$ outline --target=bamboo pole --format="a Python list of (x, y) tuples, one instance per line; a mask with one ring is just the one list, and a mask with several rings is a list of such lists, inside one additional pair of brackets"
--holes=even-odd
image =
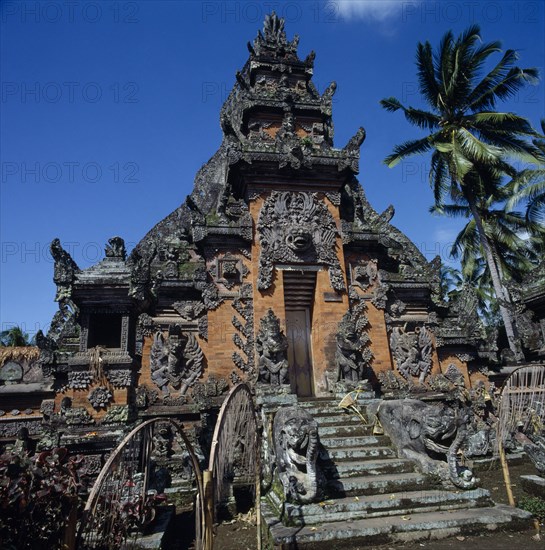
[(261, 515), (260, 511), (261, 491), (261, 456), (260, 435), (256, 425), (256, 456), (255, 479), (256, 486), (255, 491), (255, 502), (256, 518), (257, 540), (257, 550), (261, 550), (262, 546), (261, 541)]
[(213, 535), (214, 513), (213, 475), (211, 470), (204, 470), (203, 474), (204, 496), (203, 494), (204, 506), (204, 550), (213, 550)]
[(514, 507), (515, 505), (515, 501), (512, 490), (510, 475), (507, 462), (503, 445), (500, 437), (498, 443), (498, 447), (501, 464), (503, 473), (504, 481), (508, 498), (509, 504)]

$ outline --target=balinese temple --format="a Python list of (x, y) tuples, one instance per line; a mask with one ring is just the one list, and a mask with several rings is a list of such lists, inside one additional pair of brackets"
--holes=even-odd
[[(127, 255), (122, 237), (110, 238), (102, 262), (81, 270), (56, 238), (51, 246), (59, 307), (48, 334), (37, 337), (48, 392), (38, 405), (29, 399), (26, 414), (3, 411), (0, 423), (14, 432), (25, 426), (31, 435), (95, 456), (98, 468), (128, 426), (149, 417), (180, 418), (206, 457), (216, 414), (230, 388), (244, 381), (260, 396), (281, 392), (293, 404), (338, 397), (358, 388), (372, 399), (418, 388), (428, 392), (462, 387), (469, 392), (484, 388), (493, 349), (486, 339), (476, 311), (476, 298), (469, 287), (450, 303), (441, 299), (439, 259), (428, 261), (410, 239), (392, 224), (393, 206), (378, 214), (369, 203), (357, 178), (365, 130), (357, 127), (348, 143), (335, 146), (332, 103), (337, 85), (334, 81), (321, 93), (313, 83), (315, 52), (299, 57), (297, 36), (288, 41), (282, 20), (272, 14), (249, 47), (248, 58), (219, 114), (223, 139), (220, 148), (197, 173), (192, 193), (169, 215), (155, 225)], [(537, 350), (544, 346), (543, 292), (540, 299), (537, 289), (527, 286), (527, 304), (539, 304), (539, 317), (528, 320), (537, 330), (532, 346)], [(0, 393), (24, 385), (22, 370)], [(409, 490), (405, 484), (390, 491)], [(405, 471), (397, 464), (396, 476)]]
[[(393, 375), (423, 381), (455, 365), (462, 373), (468, 387), (482, 377), (479, 373), (480, 326), (469, 293), (464, 303), (447, 306), (440, 297), (439, 259), (428, 262), (410, 239), (392, 225), (393, 206), (380, 215), (370, 206), (356, 177), (360, 169), (360, 148), (366, 136), (363, 127), (342, 147), (333, 146), (332, 100), (337, 85), (333, 81), (322, 94), (313, 86), (314, 51), (301, 60), (297, 52), (298, 37), (288, 42), (281, 19), (271, 18), (250, 47), (250, 55), (219, 115), (223, 138), (220, 148), (196, 175), (193, 191), (184, 202), (144, 236), (127, 258), (122, 238), (114, 237), (108, 243), (102, 262), (81, 271), (56, 239), (52, 245), (59, 310), (50, 336), (60, 349), (53, 354), (51, 367), (64, 386), (55, 399), (54, 411), (59, 411), (64, 398), (95, 422), (121, 415), (178, 414), (185, 409), (197, 412), (204, 401), (220, 396), (239, 381), (290, 384), (292, 392), (301, 397), (330, 395), (338, 381), (355, 382), (369, 378), (376, 389)], [(276, 350), (263, 354), (270, 327), (277, 324), (287, 340)], [(287, 350), (287, 364), (276, 371), (283, 344)], [(339, 366), (336, 353), (344, 354)]]

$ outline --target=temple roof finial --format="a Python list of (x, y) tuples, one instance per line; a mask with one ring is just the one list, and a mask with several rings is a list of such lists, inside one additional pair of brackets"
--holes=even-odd
[(290, 43), (287, 39), (285, 29), (285, 19), (280, 17), (274, 11), (266, 15), (263, 27), (263, 32), (258, 31), (258, 35), (254, 41), (253, 47), (249, 46), (249, 49), (252, 55), (259, 55), (266, 52), (270, 55), (276, 56), (280, 52), (282, 56), (288, 53), (296, 60), (296, 54), (299, 38), (296, 34), (294, 38)]

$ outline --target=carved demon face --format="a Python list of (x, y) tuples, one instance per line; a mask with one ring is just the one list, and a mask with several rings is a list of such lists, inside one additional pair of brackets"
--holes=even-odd
[(336, 249), (337, 226), (325, 203), (314, 194), (299, 192), (273, 192), (266, 200), (259, 215), (257, 231), (261, 247), (259, 265), (258, 288), (263, 290), (269, 287), (272, 281), (274, 264), (309, 263), (327, 265), (330, 269), (330, 274), (335, 280), (334, 289), (344, 289), (344, 281), (337, 281), (335, 278), (340, 270)]
[(307, 451), (312, 438), (316, 438), (316, 432), (315, 427), (311, 425), (305, 417), (296, 416), (290, 419), (285, 425), (283, 429), (284, 448), (293, 462), (299, 464), (305, 464), (307, 457)]
[(424, 419), (424, 430), (427, 437), (435, 442), (444, 441), (451, 438), (455, 434), (457, 427), (456, 416), (456, 412), (449, 407), (436, 407), (433, 414), (427, 414)]
[(310, 248), (312, 244), (312, 236), (309, 232), (302, 228), (291, 227), (286, 237), (286, 242), (287, 246), (296, 252), (303, 252)]

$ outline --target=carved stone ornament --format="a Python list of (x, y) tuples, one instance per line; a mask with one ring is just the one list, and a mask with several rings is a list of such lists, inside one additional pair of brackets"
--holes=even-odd
[(453, 383), (456, 387), (465, 387), (465, 380), (463, 374), (459, 368), (454, 364), (449, 364), (445, 373), (446, 378)]
[(283, 486), (285, 499), (294, 503), (309, 503), (314, 501), (318, 496), (319, 485), (318, 480), (317, 460), (319, 448), (318, 427), (316, 422), (309, 413), (297, 406), (280, 408), (275, 417), (273, 427), (273, 437), (278, 475)]
[(132, 385), (133, 378), (131, 369), (112, 369), (106, 371), (106, 376), (111, 384), (116, 388), (129, 387)]
[(92, 406), (97, 410), (103, 408), (107, 408), (109, 403), (113, 397), (112, 393), (105, 387), (101, 386), (93, 389), (88, 395), (88, 399)]
[(128, 405), (113, 405), (107, 412), (103, 420), (103, 424), (118, 423), (123, 423), (129, 421), (129, 415), (130, 411)]
[(138, 409), (145, 409), (150, 406), (157, 402), (158, 398), (158, 392), (149, 388), (145, 386), (140, 386), (136, 388), (135, 395), (135, 404)]
[(174, 435), (169, 424), (165, 423), (157, 426), (154, 431), (152, 441), (153, 445), (153, 449), (152, 451), (154, 458), (167, 457), (171, 456), (173, 452), (172, 448), (174, 440)]
[(22, 381), (23, 377), (23, 369), (21, 365), (17, 362), (13, 361), (7, 361), (0, 369), (0, 381), (1, 381), (8, 385), (11, 384), (16, 384)]
[(233, 315), (232, 319), (232, 323), (237, 331), (233, 336), (233, 342), (238, 349), (244, 354), (242, 355), (237, 351), (233, 352), (232, 357), (234, 363), (240, 370), (251, 376), (255, 375), (254, 342), (254, 325), (253, 304), (252, 295), (242, 294), (240, 298), (235, 298), (231, 305), (244, 321), (242, 323), (238, 316)]
[(150, 354), (151, 379), (161, 390), (165, 398), (170, 395), (170, 386), (180, 390), (179, 394), (184, 395), (188, 388), (197, 382), (203, 371), (203, 353), (195, 337), (192, 333), (176, 335), (172, 334), (165, 338), (161, 332), (157, 332), (154, 337)]
[(368, 334), (364, 333), (360, 335), (354, 317), (349, 310), (343, 317), (339, 324), (336, 339), (336, 348), (335, 359), (338, 372), (338, 380), (345, 380), (351, 382), (358, 382), (367, 378), (367, 369), (368, 365), (362, 354), (362, 350), (369, 340)]
[(209, 405), (209, 400), (221, 396), (228, 391), (229, 385), (225, 379), (212, 376), (205, 382), (196, 384), (192, 389), (191, 394), (194, 401), (200, 405)]
[(20, 431), (25, 427), (28, 431), (29, 435), (38, 435), (41, 431), (41, 423), (37, 421), (28, 421), (20, 420), (22, 421), (10, 422), (4, 422), (0, 423), (0, 437), (5, 438), (12, 438), (17, 437)]
[(92, 381), (92, 376), (91, 372), (87, 371), (73, 371), (68, 373), (68, 386), (72, 389), (80, 390), (85, 389), (89, 387)]
[(203, 302), (187, 300), (185, 301), (181, 301), (175, 302), (171, 305), (184, 321), (189, 322), (195, 320), (205, 312), (205, 306), (201, 303)]
[(66, 423), (69, 425), (74, 425), (83, 424), (87, 425), (90, 424), (94, 424), (94, 420), (86, 409), (82, 407), (74, 407), (66, 416)]
[(217, 282), (222, 283), (226, 288), (230, 289), (242, 282), (243, 270), (239, 258), (229, 253), (227, 253), (217, 261), (217, 271), (216, 276)]
[(399, 394), (408, 394), (411, 387), (410, 383), (404, 379), (396, 375), (391, 369), (387, 371), (382, 371), (377, 374), (377, 377), (380, 383), (382, 390), (386, 392), (395, 392)]
[(530, 350), (537, 350), (545, 346), (540, 324), (534, 321), (535, 313), (530, 310), (526, 309), (521, 313), (516, 313), (516, 320), (517, 328), (524, 346), (526, 348)]
[(126, 260), (126, 255), (125, 242), (121, 237), (115, 236), (108, 240), (108, 243), (105, 248), (105, 253), (106, 257), (111, 258), (115, 258), (124, 261)]
[(352, 266), (351, 275), (352, 284), (356, 285), (365, 291), (373, 284), (374, 284), (378, 277), (378, 265), (377, 260), (369, 260)]
[(401, 374), (405, 379), (409, 380), (413, 377), (418, 377), (419, 383), (423, 384), (426, 377), (430, 372), (432, 365), (433, 342), (431, 333), (426, 327), (416, 328), (414, 332), (406, 332), (402, 327), (393, 327), (390, 339), (390, 347), (398, 369)]
[(41, 401), (40, 410), (44, 418), (44, 420), (47, 420), (51, 418), (51, 417), (54, 413), (55, 404), (55, 400), (53, 399), (46, 399)]
[(144, 342), (144, 338), (151, 335), (155, 332), (157, 328), (154, 322), (152, 317), (147, 313), (143, 313), (139, 315), (136, 327), (135, 347), (135, 351), (137, 355), (142, 355), (143, 344)]
[(274, 263), (290, 264), (295, 263), (320, 264), (328, 266), (331, 284), (334, 289), (340, 291), (345, 290), (344, 280), (336, 252), (336, 239), (337, 231), (334, 219), (324, 203), (318, 200), (315, 194), (299, 192), (278, 192), (274, 191), (266, 200), (261, 210), (257, 225), (257, 230), (261, 246), (259, 262), (258, 287), (261, 291), (269, 288), (272, 282)]
[(258, 361), (259, 368), (258, 381), (264, 383), (275, 385), (289, 384), (287, 353), (288, 342), (286, 337), (280, 329), (280, 324), (279, 320), (270, 308), (267, 314), (263, 317), (260, 323), (260, 329), (256, 338), (256, 347), (259, 358)]
[(94, 455), (85, 455), (83, 460), (83, 464), (80, 470), (80, 475), (87, 477), (96, 478), (100, 472), (102, 468), (104, 461), (103, 457), (99, 453)]
[(379, 309), (384, 309), (386, 306), (388, 297), (387, 296), (389, 289), (389, 285), (384, 283), (380, 283), (375, 287), (371, 301), (372, 304)]
[(127, 262), (131, 270), (129, 289), (129, 296), (138, 301), (143, 301), (149, 297), (148, 292), (148, 288), (151, 283), (150, 263), (156, 252), (155, 246), (151, 246), (150, 248), (145, 250), (145, 253), (141, 253), (137, 248), (133, 250)]
[[(479, 481), (470, 470), (460, 465), (458, 459), (458, 453), (467, 435), (468, 413), (463, 407), (456, 405), (450, 406), (445, 403), (429, 404), (413, 399), (382, 401), (377, 412), (378, 419), (396, 447), (399, 457), (406, 458), (415, 462), (420, 471), (425, 474), (438, 475), (447, 486), (451, 484), (463, 489), (473, 489)], [(443, 455), (447, 462), (437, 459), (437, 455)]]
[(71, 298), (72, 290), (72, 286), (75, 276), (80, 270), (75, 262), (67, 251), (63, 249), (59, 239), (55, 237), (50, 246), (50, 251), (54, 261), (54, 274), (53, 278), (54, 282), (57, 286), (57, 291), (55, 301), (59, 302)]

